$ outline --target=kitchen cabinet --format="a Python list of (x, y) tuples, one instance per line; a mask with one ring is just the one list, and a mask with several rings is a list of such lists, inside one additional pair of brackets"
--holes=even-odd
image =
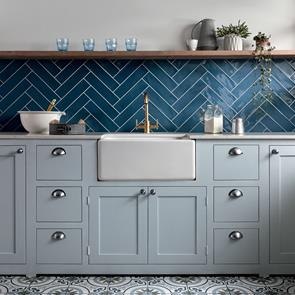
[(89, 217), (89, 225), (90, 229), (89, 236), (90, 252), (89, 263), (94, 264), (98, 263), (107, 264), (148, 264), (206, 264), (206, 193), (205, 188), (187, 187), (103, 187), (101, 188), (90, 188)]
[(205, 188), (195, 187), (149, 187), (149, 263), (154, 264), (206, 264), (207, 243), (206, 238), (206, 214), (207, 210), (206, 205), (206, 192)]
[(102, 188), (92, 187), (89, 192), (90, 199), (89, 206), (89, 244), (90, 248), (89, 263), (92, 264), (147, 264), (147, 197), (146, 188), (134, 187), (100, 187)]
[(25, 217), (26, 192), (25, 177), (25, 163), (26, 151), (25, 146), (17, 145), (8, 145), (0, 144), (0, 190), (1, 188), (0, 197), (0, 264), (21, 264), (25, 263), (26, 252), (25, 241), (25, 236), (26, 230), (25, 226), (26, 222)]
[(272, 145), (270, 148), (270, 263), (295, 263), (295, 237), (294, 232), (295, 220), (295, 216), (294, 212), (295, 208), (295, 183), (294, 179), (295, 163), (295, 145), (286, 145), (282, 146), (278, 145)]

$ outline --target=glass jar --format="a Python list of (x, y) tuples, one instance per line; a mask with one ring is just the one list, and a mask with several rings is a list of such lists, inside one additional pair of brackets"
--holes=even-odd
[(217, 105), (208, 105), (206, 110), (204, 114), (204, 132), (206, 133), (210, 133), (215, 134), (224, 132), (223, 131), (223, 112), (221, 108)]

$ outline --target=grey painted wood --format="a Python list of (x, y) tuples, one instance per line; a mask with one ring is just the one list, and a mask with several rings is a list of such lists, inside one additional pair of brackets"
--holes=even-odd
[[(81, 145), (37, 145), (36, 151), (37, 155), (36, 163), (37, 167), (37, 180), (82, 180), (82, 149)], [(51, 153), (57, 148), (61, 148), (65, 150), (66, 154), (64, 155), (55, 156)]]
[[(36, 231), (36, 241), (37, 247), (36, 260), (37, 264), (82, 264), (82, 229), (56, 228), (38, 228)], [(65, 233), (65, 239), (61, 240), (53, 240), (52, 235), (58, 231)]]
[[(25, 146), (10, 146), (0, 145), (0, 186), (1, 190), (0, 195), (0, 264), (18, 264), (25, 263), (26, 254), (25, 237), (25, 205), (26, 201), (25, 180), (25, 157), (26, 155)], [(17, 153), (17, 149), (22, 149), (24, 153)]]
[(206, 195), (205, 188), (191, 187), (149, 187), (149, 190), (155, 189), (156, 195), (149, 194), (149, 263), (154, 264), (202, 264), (206, 263), (206, 202)]
[[(36, 190), (36, 222), (82, 222), (82, 192), (81, 187), (50, 186), (52, 187), (37, 187)], [(57, 196), (62, 195), (59, 197)]]
[[(231, 228), (227, 228), (223, 229), (221, 228), (219, 229), (214, 229), (214, 264), (259, 264), (259, 229)], [(242, 232), (243, 238), (239, 240), (233, 240), (228, 237), (233, 231), (237, 231)]]
[(99, 188), (93, 187), (89, 191), (90, 198), (89, 211), (89, 239), (90, 251), (89, 264), (142, 264), (147, 263), (147, 196), (140, 194), (141, 187), (103, 187)]
[[(259, 145), (232, 145), (214, 144), (214, 180), (255, 180), (259, 178)], [(236, 147), (242, 151), (242, 155), (230, 155), (229, 153), (231, 149)]]
[[(258, 187), (235, 186), (233, 187), (214, 187), (213, 207), (214, 213), (214, 222), (259, 222), (259, 192)], [(230, 196), (230, 194), (233, 190), (237, 190), (243, 194), (239, 197)]]
[[(295, 145), (291, 145), (287, 146), (270, 146), (270, 263), (295, 263), (295, 237), (294, 233), (295, 221), (295, 183), (294, 179), (295, 163)], [(272, 154), (271, 150), (278, 150), (280, 154)]]

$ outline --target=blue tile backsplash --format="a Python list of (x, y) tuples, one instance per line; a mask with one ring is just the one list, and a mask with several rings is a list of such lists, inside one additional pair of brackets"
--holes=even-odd
[(202, 114), (207, 104), (219, 104), (224, 111), (224, 131), (230, 131), (231, 121), (236, 115), (244, 118), (246, 131), (263, 132), (273, 131), (288, 132), (295, 130), (295, 60), (276, 60), (272, 64), (272, 82), (273, 96), (270, 101), (265, 98), (255, 83), (259, 76), (259, 71), (254, 60), (148, 60), (144, 61), (72, 60), (0, 60), (0, 131), (23, 131), (17, 112), (19, 110), (45, 110), (53, 98), (57, 99), (57, 109), (67, 112), (63, 120), (71, 123), (75, 123), (82, 119), (86, 120), (88, 131), (105, 132), (134, 132), (135, 120), (143, 120), (144, 116), (143, 107), (143, 91), (149, 92), (151, 120), (159, 119), (160, 126), (159, 131), (180, 132), (203, 132)]

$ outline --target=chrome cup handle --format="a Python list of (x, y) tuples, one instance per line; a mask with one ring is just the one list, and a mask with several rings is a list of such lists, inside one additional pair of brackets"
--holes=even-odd
[(64, 233), (61, 231), (57, 231), (53, 233), (51, 237), (53, 240), (64, 240), (66, 237), (65, 233)]
[(60, 147), (57, 147), (52, 150), (52, 155), (55, 156), (61, 156), (66, 155), (66, 150), (64, 148)]

